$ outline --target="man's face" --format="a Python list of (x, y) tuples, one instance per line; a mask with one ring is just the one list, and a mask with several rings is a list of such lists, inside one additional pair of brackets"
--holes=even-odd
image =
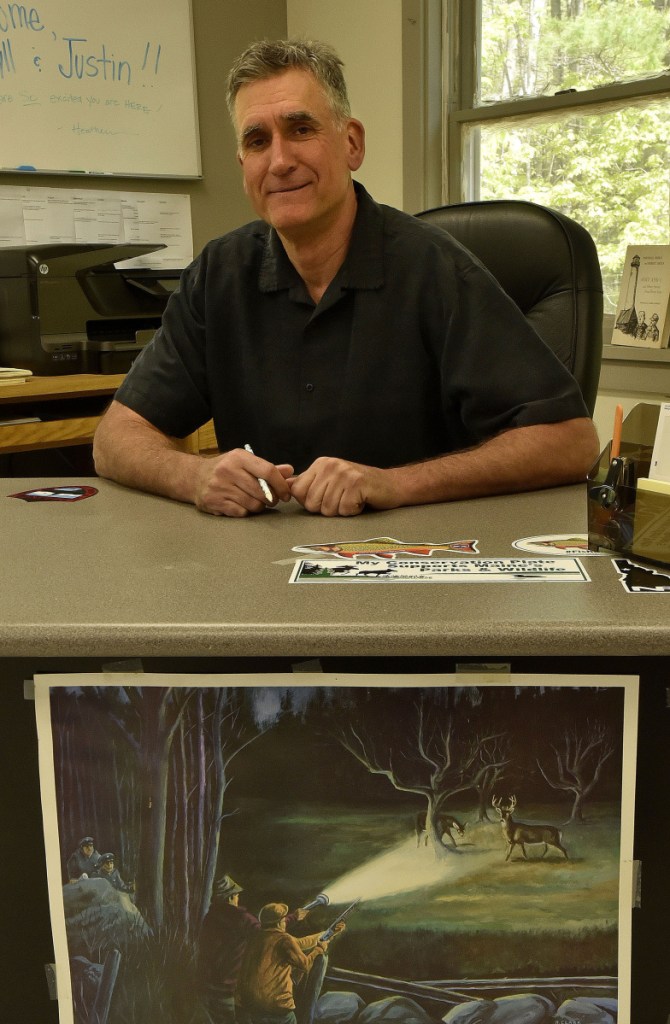
[(106, 872), (111, 874), (114, 869), (114, 861), (105, 861), (102, 866), (102, 870)]
[(238, 156), (243, 172), (245, 190), (259, 216), (289, 238), (310, 240), (335, 223), (350, 196), (350, 173), (361, 165), (364, 154), (364, 131), (361, 123), (351, 118), (342, 124), (336, 120), (325, 92), (311, 73), (295, 68), (277, 75), (242, 86), (235, 100), (235, 119), (238, 138)]
[(84, 844), (81, 848), (83, 853), (86, 858), (90, 857), (93, 851), (93, 844)]

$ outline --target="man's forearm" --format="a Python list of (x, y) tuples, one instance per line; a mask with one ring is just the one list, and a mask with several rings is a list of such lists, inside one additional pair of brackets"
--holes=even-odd
[(505, 432), (475, 448), (419, 463), (385, 471), (388, 476), (388, 486), (370, 494), (368, 503), (371, 507), (384, 508), (458, 500), (494, 494), (512, 493), (571, 483), (584, 479), (598, 454), (597, 436), (591, 420), (584, 418), (552, 424), (516, 428)]
[(98, 428), (94, 441), (95, 466), (99, 475), (133, 487), (196, 505), (203, 511), (227, 515), (251, 515), (266, 507), (257, 480), (260, 473), (270, 478), (276, 499), (287, 501), (291, 494), (310, 511), (328, 515), (355, 515), (365, 508), (388, 509), (544, 488), (583, 480), (598, 455), (598, 442), (592, 422), (587, 418), (511, 429), (474, 448), (402, 467), (380, 469), (330, 458), (319, 459), (297, 478), (291, 478), (291, 466), (273, 467), (242, 451), (232, 451), (212, 461), (183, 451), (182, 442), (164, 435), (147, 421), (119, 403), (113, 402)]
[(113, 404), (99, 425), (94, 438), (93, 450), (96, 472), (101, 476), (125, 485), (186, 502), (193, 502), (196, 491), (196, 481), (201, 457), (185, 452), (183, 442), (166, 436), (140, 417), (130, 417)]

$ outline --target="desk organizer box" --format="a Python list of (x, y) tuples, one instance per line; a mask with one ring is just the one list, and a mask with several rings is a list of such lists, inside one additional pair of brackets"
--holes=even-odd
[(670, 495), (638, 490), (637, 481), (649, 473), (660, 407), (642, 402), (632, 410), (623, 423), (619, 462), (612, 464), (611, 441), (607, 446), (588, 475), (587, 488), (588, 528), (588, 545), (590, 550), (606, 552), (628, 556), (636, 560), (670, 567)]

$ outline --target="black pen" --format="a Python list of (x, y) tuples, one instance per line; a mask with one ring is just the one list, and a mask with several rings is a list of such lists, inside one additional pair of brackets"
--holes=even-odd
[[(270, 488), (265, 479), (261, 478), (257, 478), (258, 483), (262, 491), (265, 498), (269, 503), (273, 503), (274, 498)], [(254, 453), (252, 448), (249, 444), (245, 444), (244, 449), (248, 452), (253, 455)]]

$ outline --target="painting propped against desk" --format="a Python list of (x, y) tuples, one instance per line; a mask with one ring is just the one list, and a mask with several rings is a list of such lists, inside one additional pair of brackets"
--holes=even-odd
[[(294, 937), (334, 935), (326, 952), (294, 986), (298, 1024), (310, 1024), (316, 1003), (334, 1024), (350, 1020), (367, 1004), (368, 1020), (452, 1021), (464, 1012), (463, 1005), (480, 999), (483, 1013), (514, 1009), (521, 1018), (548, 1024), (588, 1004), (612, 1009), (620, 1024), (630, 1024), (630, 949), (638, 678), (620, 676), (243, 674), (210, 676), (106, 673), (36, 676), (36, 706), (50, 898), (61, 1024), (201, 1024), (228, 1019), (205, 1011), (231, 994), (221, 982), (235, 973), (212, 921), (233, 890), (252, 916), (270, 902), (309, 910), (287, 923)], [(246, 947), (253, 972), (255, 945)], [(334, 927), (344, 913), (345, 931)]]

